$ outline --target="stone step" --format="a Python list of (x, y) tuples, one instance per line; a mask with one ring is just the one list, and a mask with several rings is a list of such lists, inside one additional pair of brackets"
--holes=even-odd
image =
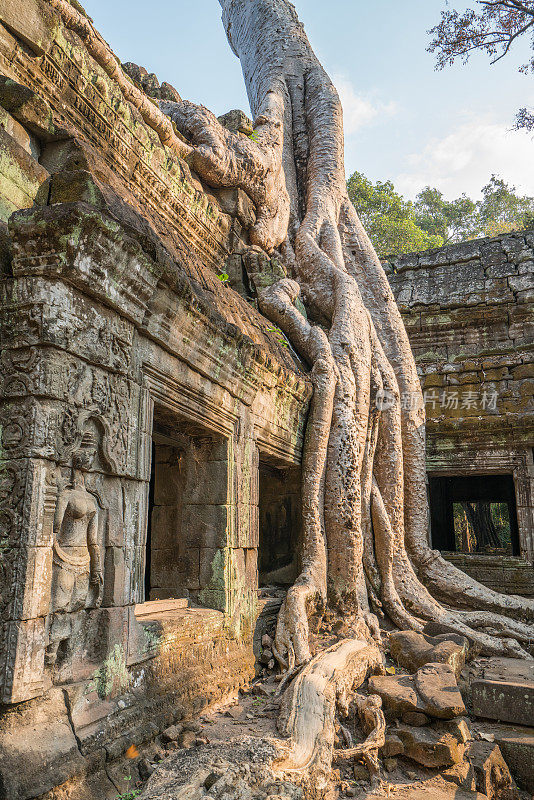
[(136, 618), (181, 609), (189, 608), (189, 598), (178, 598), (176, 599), (154, 600), (148, 601), (142, 604), (137, 604), (135, 607), (135, 614)]
[(522, 661), (518, 659), (500, 658), (489, 659), (483, 670), (483, 677), (471, 683), (473, 713), (479, 717), (528, 726), (534, 726), (534, 661)]

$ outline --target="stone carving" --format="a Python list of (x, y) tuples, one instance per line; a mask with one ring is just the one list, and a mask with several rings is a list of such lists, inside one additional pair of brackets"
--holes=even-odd
[[(101, 589), (103, 582), (100, 548), (98, 540), (98, 506), (94, 495), (86, 489), (84, 473), (92, 466), (98, 445), (92, 431), (88, 431), (83, 434), (79, 448), (73, 453), (71, 482), (58, 493), (54, 522), (53, 563), (51, 601), (51, 610), (54, 614), (77, 611), (86, 608), (97, 607), (101, 602)], [(66, 625), (63, 615), (52, 620), (47, 657), (48, 666), (55, 663), (59, 646), (70, 634), (70, 625)]]

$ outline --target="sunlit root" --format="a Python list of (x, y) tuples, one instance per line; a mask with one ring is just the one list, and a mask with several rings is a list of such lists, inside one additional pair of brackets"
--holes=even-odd
[(381, 654), (377, 646), (361, 640), (344, 639), (316, 656), (303, 668), (283, 695), (278, 725), (281, 733), (289, 737), (286, 756), (273, 764), (275, 772), (306, 774), (306, 780), (315, 785), (318, 794), (325, 790), (329, 779), (334, 748), (335, 730), (335, 715), (339, 694), (350, 696), (354, 688), (359, 687), (370, 673), (383, 671)]
[(362, 729), (366, 735), (366, 739), (361, 743), (355, 746), (342, 749), (335, 749), (334, 756), (338, 759), (362, 759), (368, 768), (371, 782), (376, 785), (380, 781), (378, 752), (385, 744), (386, 721), (382, 709), (382, 699), (377, 695), (366, 696), (356, 693), (353, 697), (353, 703), (357, 710)]
[(289, 197), (286, 190), (281, 158), (282, 154), (283, 127), (281, 119), (283, 109), (275, 96), (269, 96), (266, 109), (255, 118), (253, 139), (239, 133), (235, 134), (223, 127), (213, 113), (204, 107), (188, 102), (160, 101), (160, 109), (170, 117), (178, 129), (195, 146), (188, 160), (191, 167), (212, 187), (238, 187), (244, 189), (255, 204), (257, 219), (250, 233), (250, 242), (270, 252), (285, 239), (289, 218)]

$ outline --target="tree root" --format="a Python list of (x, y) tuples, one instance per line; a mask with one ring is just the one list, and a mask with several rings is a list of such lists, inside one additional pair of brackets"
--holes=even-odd
[(352, 700), (357, 710), (362, 729), (367, 735), (365, 741), (355, 746), (334, 750), (334, 757), (338, 759), (351, 758), (357, 760), (362, 759), (368, 768), (371, 784), (375, 786), (380, 782), (380, 773), (378, 752), (385, 744), (386, 721), (382, 709), (382, 699), (377, 695), (366, 696), (355, 693)]
[[(289, 737), (286, 753), (283, 758), (273, 763), (273, 770), (286, 774), (299, 773), (306, 776), (305, 780), (314, 784), (318, 792), (324, 791), (328, 783), (334, 749), (335, 727), (335, 714), (339, 697), (350, 697), (354, 688), (360, 685), (370, 673), (383, 673), (382, 656), (377, 646), (362, 640), (344, 639), (314, 657), (300, 672), (282, 698), (278, 727), (282, 734)], [(371, 714), (369, 705), (363, 713), (367, 715)]]

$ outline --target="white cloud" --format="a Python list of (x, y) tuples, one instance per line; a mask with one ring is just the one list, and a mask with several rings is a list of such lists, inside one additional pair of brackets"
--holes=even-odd
[(332, 79), (337, 90), (343, 107), (344, 129), (345, 136), (350, 136), (371, 122), (380, 115), (397, 113), (397, 106), (395, 102), (385, 103), (357, 93), (351, 82), (345, 75), (335, 74)]
[(464, 193), (476, 198), (493, 172), (515, 186), (520, 192), (534, 195), (534, 140), (529, 133), (512, 131), (509, 124), (499, 123), (489, 118), (483, 119), (465, 119), (444, 137), (431, 139), (421, 152), (408, 155), (406, 159), (407, 168), (394, 179), (395, 187), (400, 193), (412, 198), (425, 186), (438, 187), (450, 200)]

